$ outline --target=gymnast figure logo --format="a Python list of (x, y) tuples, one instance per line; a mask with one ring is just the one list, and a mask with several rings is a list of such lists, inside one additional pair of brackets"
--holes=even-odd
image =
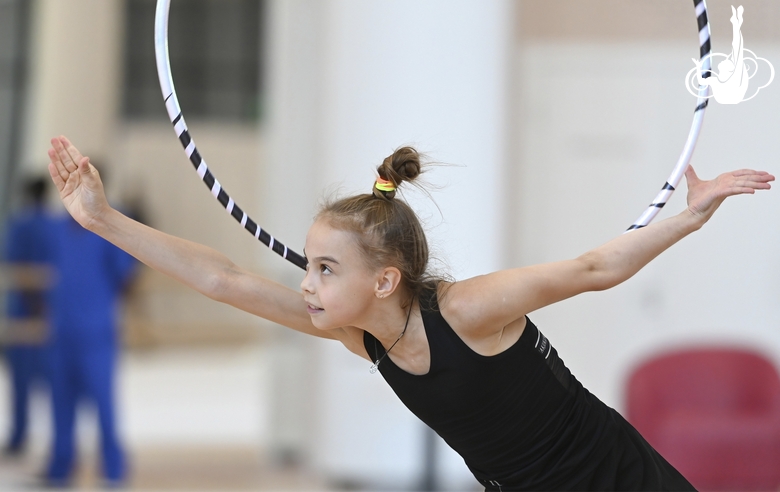
[[(730, 20), (733, 27), (732, 52), (728, 55), (720, 53), (712, 53), (699, 60), (693, 59), (696, 66), (687, 73), (686, 80), (686, 87), (691, 94), (698, 96), (698, 91), (710, 86), (713, 94), (704, 96), (705, 99), (714, 96), (715, 100), (722, 104), (734, 104), (751, 99), (756, 96), (761, 89), (769, 85), (774, 77), (774, 68), (768, 60), (757, 56), (750, 50), (745, 48), (741, 31), (744, 9), (742, 5), (736, 9), (732, 6), (732, 16)], [(749, 97), (745, 97), (750, 81), (759, 71), (759, 61), (765, 62), (770, 71), (769, 80), (763, 85), (759, 87)], [(724, 57), (718, 64), (718, 73), (708, 69), (702, 70), (702, 66), (709, 57)]]

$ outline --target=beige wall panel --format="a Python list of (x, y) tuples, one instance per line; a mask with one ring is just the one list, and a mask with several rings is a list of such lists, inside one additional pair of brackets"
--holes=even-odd
[[(655, 0), (651, 1), (603, 0), (518, 0), (516, 32), (521, 41), (593, 41), (686, 40), (692, 31), (695, 35), (697, 27), (692, 0)], [(758, 41), (777, 39), (778, 26), (780, 22), (780, 2), (772, 0), (745, 0), (738, 2), (711, 1), (707, 3), (712, 31), (716, 33), (731, 33), (731, 4), (744, 6), (745, 29), (749, 29), (753, 40)], [(714, 46), (715, 51), (723, 51), (726, 49)]]
[[(167, 233), (210, 246), (226, 255), (241, 267), (258, 271), (260, 255), (269, 255), (268, 249), (244, 230), (213, 197), (194, 171), (170, 125), (126, 124), (118, 132), (115, 158), (110, 186), (114, 196), (142, 203), (150, 225)], [(194, 291), (158, 273), (146, 270), (140, 281), (133, 313), (137, 323), (148, 322), (156, 332), (151, 335), (153, 340), (187, 340), (210, 337), (227, 329), (235, 330), (221, 338), (245, 337), (248, 333), (241, 328), (262, 326), (262, 320), (246, 313), (208, 299)], [(250, 216), (258, 216), (260, 199), (257, 189), (262, 144), (255, 127), (223, 124), (190, 124), (190, 129), (201, 153), (226, 190)]]
[(102, 160), (110, 159), (112, 154), (111, 146), (118, 114), (122, 29), (122, 2), (118, 0), (37, 0), (34, 10), (31, 81), (28, 95), (29, 99), (28, 128), (23, 157), (25, 166), (43, 170), (47, 161), (46, 151), (53, 136), (66, 134), (85, 152)]

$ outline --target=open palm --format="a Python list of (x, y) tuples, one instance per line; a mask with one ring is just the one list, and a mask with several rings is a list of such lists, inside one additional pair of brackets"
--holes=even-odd
[(771, 189), (770, 183), (776, 177), (764, 171), (757, 171), (746, 169), (725, 173), (712, 180), (700, 180), (690, 165), (685, 174), (688, 187), (687, 201), (690, 212), (708, 219), (728, 196), (743, 194), (753, 194), (756, 190)]
[(64, 135), (51, 140), (52, 147), (48, 152), (50, 160), (48, 168), (52, 179), (59, 192), (62, 201), (68, 211), (79, 224), (88, 229), (93, 222), (109, 207), (97, 169), (89, 163), (89, 158), (82, 155)]

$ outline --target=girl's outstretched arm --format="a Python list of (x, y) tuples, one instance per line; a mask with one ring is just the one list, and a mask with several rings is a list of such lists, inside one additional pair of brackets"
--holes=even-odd
[(627, 280), (662, 252), (707, 222), (726, 197), (742, 194), (753, 194), (756, 190), (769, 189), (774, 176), (762, 171), (742, 170), (723, 174), (711, 181), (702, 181), (696, 175), (691, 167), (686, 171), (688, 208), (678, 215), (620, 236), (599, 247), (592, 250), (575, 259), (496, 272), (452, 284), (445, 298), (449, 321), (462, 329), (458, 331), (476, 340), (502, 333), (505, 326), (533, 311), (584, 292), (609, 289)]
[(172, 277), (213, 299), (223, 302), (285, 326), (320, 337), (337, 338), (340, 333), (320, 331), (312, 325), (301, 294), (274, 282), (241, 269), (222, 254), (211, 248), (163, 233), (135, 221), (123, 215), (108, 204), (97, 169), (63, 136), (51, 141), (49, 172), (67, 210), (78, 223), (124, 250), (152, 268)]

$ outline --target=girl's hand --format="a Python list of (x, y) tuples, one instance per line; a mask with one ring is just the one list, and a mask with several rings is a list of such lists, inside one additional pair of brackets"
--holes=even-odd
[(687, 199), (689, 212), (706, 222), (725, 199), (730, 196), (742, 194), (753, 194), (756, 190), (771, 189), (769, 182), (774, 181), (775, 177), (767, 172), (745, 169), (722, 174), (713, 180), (705, 181), (699, 179), (693, 168), (689, 166), (685, 173), (688, 189)]
[(52, 147), (48, 152), (50, 162), (48, 168), (53, 181), (58, 190), (62, 201), (68, 211), (77, 222), (87, 229), (106, 211), (110, 208), (106, 199), (102, 183), (96, 168), (90, 164), (88, 157), (82, 155), (65, 136), (61, 136), (51, 140)]

